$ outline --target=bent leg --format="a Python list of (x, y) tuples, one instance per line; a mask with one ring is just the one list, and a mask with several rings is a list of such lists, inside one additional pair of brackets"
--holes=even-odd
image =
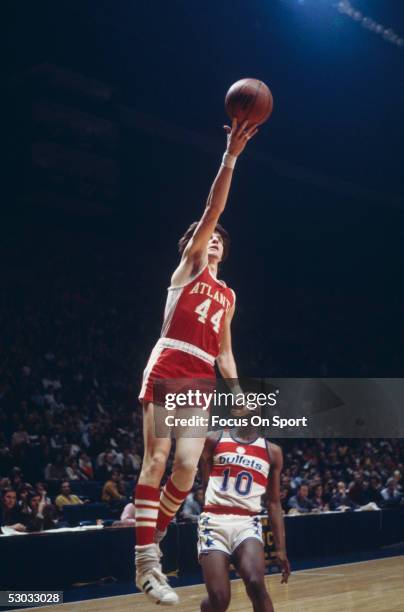
[(198, 464), (201, 455), (204, 447), (205, 438), (201, 437), (196, 438), (182, 437), (176, 440), (176, 449), (174, 459), (172, 474), (173, 481), (176, 487), (183, 490), (191, 488), (194, 482)]
[(254, 612), (275, 612), (265, 584), (265, 566), (264, 551), (262, 543), (256, 538), (248, 538), (239, 545), (234, 552), (232, 559), (237, 570), (244, 582), (247, 593), (253, 605)]
[(157, 523), (157, 529), (159, 533), (164, 533), (172, 519), (187, 496), (193, 484), (195, 477), (200, 456), (202, 452), (204, 444), (204, 438), (184, 438), (182, 437), (176, 440), (176, 449), (172, 473), (170, 477), (165, 485), (160, 498), (160, 506)]
[(208, 595), (201, 603), (201, 612), (224, 612), (229, 606), (231, 596), (231, 592), (229, 574), (229, 556), (224, 553), (217, 551), (213, 551), (201, 555), (200, 560), (203, 572), (204, 580), (207, 589)]

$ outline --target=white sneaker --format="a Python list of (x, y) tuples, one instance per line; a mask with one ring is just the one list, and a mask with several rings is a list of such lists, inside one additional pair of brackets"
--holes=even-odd
[(180, 601), (178, 596), (169, 584), (166, 576), (157, 568), (152, 568), (142, 573), (136, 575), (136, 585), (149, 599), (157, 604), (166, 605), (175, 605)]

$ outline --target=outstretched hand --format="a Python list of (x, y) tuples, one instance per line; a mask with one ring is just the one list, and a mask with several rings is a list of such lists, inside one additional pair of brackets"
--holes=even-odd
[(248, 141), (258, 132), (258, 127), (256, 123), (248, 127), (248, 122), (247, 120), (238, 125), (237, 119), (233, 117), (232, 123), (232, 127), (225, 125), (224, 128), (227, 134), (227, 151), (228, 153), (237, 157), (244, 149)]

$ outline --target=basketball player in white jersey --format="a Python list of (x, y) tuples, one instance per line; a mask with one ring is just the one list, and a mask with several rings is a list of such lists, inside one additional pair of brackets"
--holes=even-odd
[(161, 493), (160, 486), (171, 447), (171, 438), (155, 437), (154, 418), (160, 397), (156, 393), (155, 382), (164, 379), (215, 380), (214, 365), (216, 361), (222, 376), (228, 379), (237, 379), (237, 370), (232, 350), (230, 326), (235, 307), (235, 293), (217, 278), (218, 267), (228, 249), (228, 235), (217, 222), (225, 208), (237, 157), (257, 131), (257, 126), (248, 126), (246, 121), (238, 127), (237, 120), (233, 120), (232, 128), (226, 126), (227, 148), (217, 175), (212, 185), (204, 211), (199, 221), (191, 225), (179, 244), (181, 260), (171, 279), (161, 336), (152, 352), (144, 372), (142, 389), (139, 397), (143, 405), (144, 458), (135, 494), (136, 538), (136, 585), (154, 602), (166, 605), (177, 604), (178, 598), (161, 571), (159, 543), (171, 520), (191, 489), (204, 443), (204, 437), (182, 437), (177, 439), (172, 473)]
[(232, 562), (244, 582), (248, 596), (252, 603), (254, 612), (273, 612), (273, 606), (265, 584), (265, 565), (261, 523), (259, 516), (261, 509), (261, 497), (266, 491), (268, 498), (268, 508), (277, 554), (282, 570), (282, 582), (287, 582), (290, 574), (290, 568), (286, 553), (284, 523), (280, 497), (280, 478), (283, 462), (282, 448), (260, 437), (250, 427), (211, 433), (207, 437), (201, 459), (201, 466), (205, 492), (204, 510), (199, 519), (198, 534), (198, 551), (208, 595), (201, 603), (201, 612), (224, 612), (229, 606), (231, 592), (230, 588), (229, 567)]

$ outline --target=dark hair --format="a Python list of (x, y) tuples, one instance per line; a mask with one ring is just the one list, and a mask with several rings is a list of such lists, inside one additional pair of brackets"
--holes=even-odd
[(16, 494), (16, 499), (18, 498), (17, 493), (17, 492), (14, 488), (10, 487), (9, 487), (2, 489), (2, 500), (4, 500), (6, 495), (7, 494), (11, 492)]
[[(216, 232), (221, 236), (223, 243), (223, 252), (222, 263), (226, 260), (228, 256), (230, 247), (230, 237), (227, 231), (218, 223), (213, 231)], [(178, 243), (178, 248), (180, 255), (182, 255), (187, 245), (191, 239), (199, 222), (194, 221), (189, 227), (184, 234), (180, 239)]]

